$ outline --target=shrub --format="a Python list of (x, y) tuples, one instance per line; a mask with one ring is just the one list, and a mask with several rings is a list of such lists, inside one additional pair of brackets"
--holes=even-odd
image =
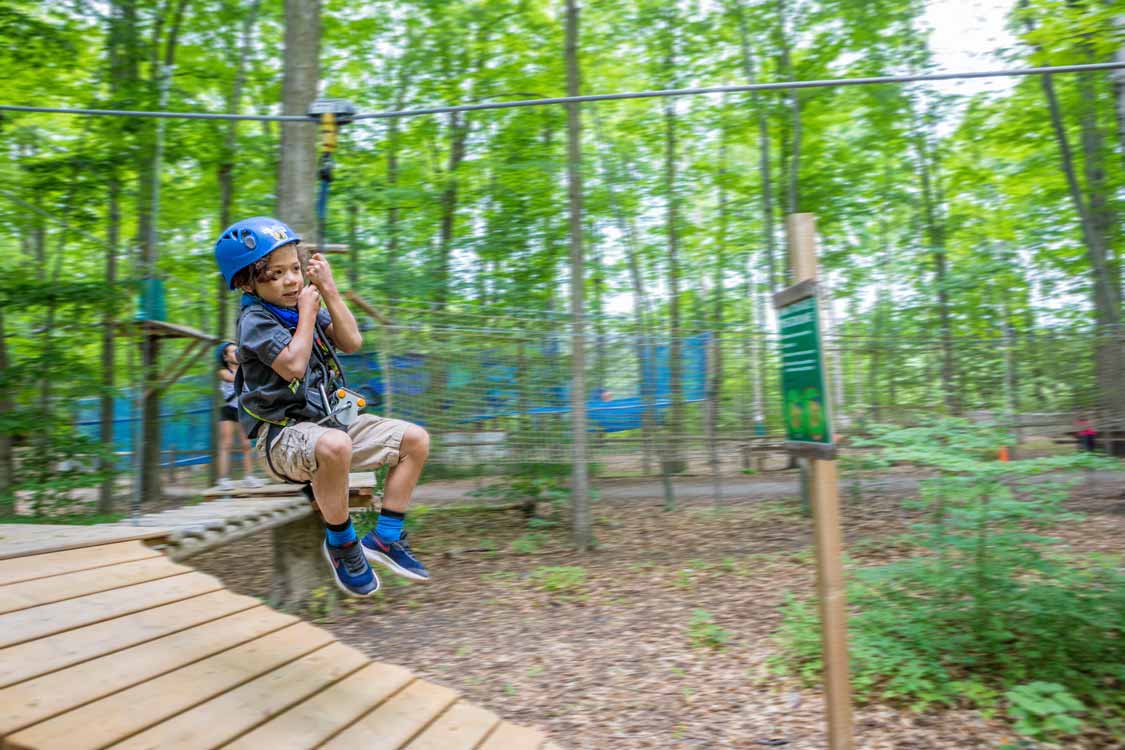
[[(1057, 541), (1045, 534), (1052, 527), (1078, 518), (1060, 507), (1069, 491), (1056, 472), (1067, 469), (1115, 466), (1114, 462), (1087, 456), (1055, 457), (1007, 463), (992, 460), (991, 446), (1003, 444), (1003, 432), (957, 420), (945, 420), (909, 429), (877, 428), (870, 443), (881, 446), (885, 457), (938, 468), (940, 476), (922, 482), (920, 497), (911, 503), (926, 514), (913, 528), (923, 551), (918, 557), (857, 571), (848, 589), (853, 686), (859, 699), (897, 699), (920, 710), (935, 703), (991, 709), (1003, 694), (1018, 730), (1037, 735), (1071, 733), (1081, 728), (1080, 706), (1098, 707), (1099, 720), (1118, 721), (1125, 708), (1125, 650), (1121, 613), (1125, 611), (1125, 578), (1111, 561), (1067, 556), (1051, 551)], [(788, 667), (809, 681), (818, 677), (822, 668), (818, 616), (811, 602), (790, 598), (784, 606), (784, 620), (779, 633)]]

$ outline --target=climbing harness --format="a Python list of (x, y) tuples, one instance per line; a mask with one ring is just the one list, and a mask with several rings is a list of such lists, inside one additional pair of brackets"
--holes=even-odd
[[(347, 387), (347, 380), (335, 351), (319, 321), (315, 325), (310, 365), (318, 370), (321, 376), (318, 387), (325, 416), (312, 421), (318, 424), (347, 431), (348, 427), (358, 418), (360, 410), (366, 406), (366, 400), (361, 394)], [(280, 421), (266, 419), (255, 414), (242, 403), (242, 409), (255, 419), (256, 423), (249, 433), (250, 439), (258, 439), (262, 426), (266, 427), (265, 442), (265, 458), (272, 473), (290, 483), (308, 484), (290, 477), (279, 470), (273, 463), (271, 453), (275, 443), (283, 429), (302, 420), (286, 417)], [(289, 326), (273, 311), (263, 304), (259, 304), (278, 324), (290, 330)], [(243, 374), (241, 366), (235, 375), (235, 387), (237, 392), (241, 392), (243, 384)], [(297, 393), (301, 384), (299, 380), (294, 380), (291, 386)], [(307, 394), (304, 402), (308, 404)]]

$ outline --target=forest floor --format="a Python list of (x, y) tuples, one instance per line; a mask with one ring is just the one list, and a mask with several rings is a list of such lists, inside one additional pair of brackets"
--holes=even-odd
[[(790, 592), (802, 597), (816, 591), (810, 521), (801, 515), (793, 472), (768, 477), (727, 477), (722, 503), (713, 502), (709, 476), (677, 480), (678, 510), (664, 513), (659, 483), (625, 480), (599, 482), (600, 495), (594, 510), (597, 551), (581, 555), (569, 549), (567, 524), (531, 529), (520, 511), (439, 509), (443, 505), (465, 505), (473, 482), (433, 482), (418, 489), (426, 510), (413, 514), (412, 542), (434, 577), (429, 584), (412, 584), (388, 574), (381, 592), (371, 600), (337, 600), (330, 585), (319, 590), (307, 615), (373, 658), (403, 665), (422, 677), (454, 687), (473, 701), (519, 723), (538, 726), (566, 749), (780, 748), (816, 750), (826, 747), (821, 691), (777, 675), (768, 663), (778, 653), (772, 635), (780, 620), (779, 606)], [(856, 747), (874, 750), (997, 748), (1016, 739), (1006, 723), (965, 710), (920, 713), (876, 702), (855, 709)], [(900, 502), (916, 488), (916, 477), (894, 474), (866, 479), (856, 489), (841, 489), (849, 570), (910, 554), (909, 525), (915, 518)], [(1055, 533), (1076, 551), (1120, 553), (1125, 531), (1125, 475), (1100, 473), (1079, 484), (1067, 506), (1085, 515)], [(265, 597), (270, 583), (269, 534), (195, 557), (191, 563), (243, 593)], [(1091, 733), (1066, 745), (1084, 750), (1125, 749), (1123, 739)]]

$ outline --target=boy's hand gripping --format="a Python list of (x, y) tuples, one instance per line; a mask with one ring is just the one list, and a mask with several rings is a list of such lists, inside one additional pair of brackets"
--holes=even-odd
[(303, 288), (299, 293), (297, 303), (299, 318), (311, 317), (315, 318), (319, 310), (321, 298), (320, 292), (317, 287), (310, 285)]
[(318, 252), (309, 259), (306, 272), (309, 281), (319, 289), (322, 294), (329, 295), (338, 291), (328, 262), (324, 255)]

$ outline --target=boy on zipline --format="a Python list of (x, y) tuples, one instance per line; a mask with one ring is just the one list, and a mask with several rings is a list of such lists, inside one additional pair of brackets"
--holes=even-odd
[[(244, 290), (238, 322), (240, 417), (271, 475), (281, 480), (307, 485), (328, 527), (322, 551), (339, 588), (354, 596), (369, 596), (379, 589), (379, 581), (368, 561), (378, 562), (406, 578), (424, 581), (430, 578), (426, 568), (413, 554), (402, 529), (406, 510), (429, 452), (429, 435), (423, 428), (403, 421), (362, 413), (347, 426), (336, 421), (337, 409), (331, 399), (344, 379), (334, 349), (351, 354), (363, 343), (356, 321), (338, 291), (327, 260), (318, 252), (306, 261), (299, 247), (300, 239), (286, 224), (271, 218), (257, 217), (235, 223), (221, 234), (214, 250), (218, 266), (229, 288)], [(350, 469), (370, 469), (389, 464), (378, 526), (358, 541), (347, 507)]]

